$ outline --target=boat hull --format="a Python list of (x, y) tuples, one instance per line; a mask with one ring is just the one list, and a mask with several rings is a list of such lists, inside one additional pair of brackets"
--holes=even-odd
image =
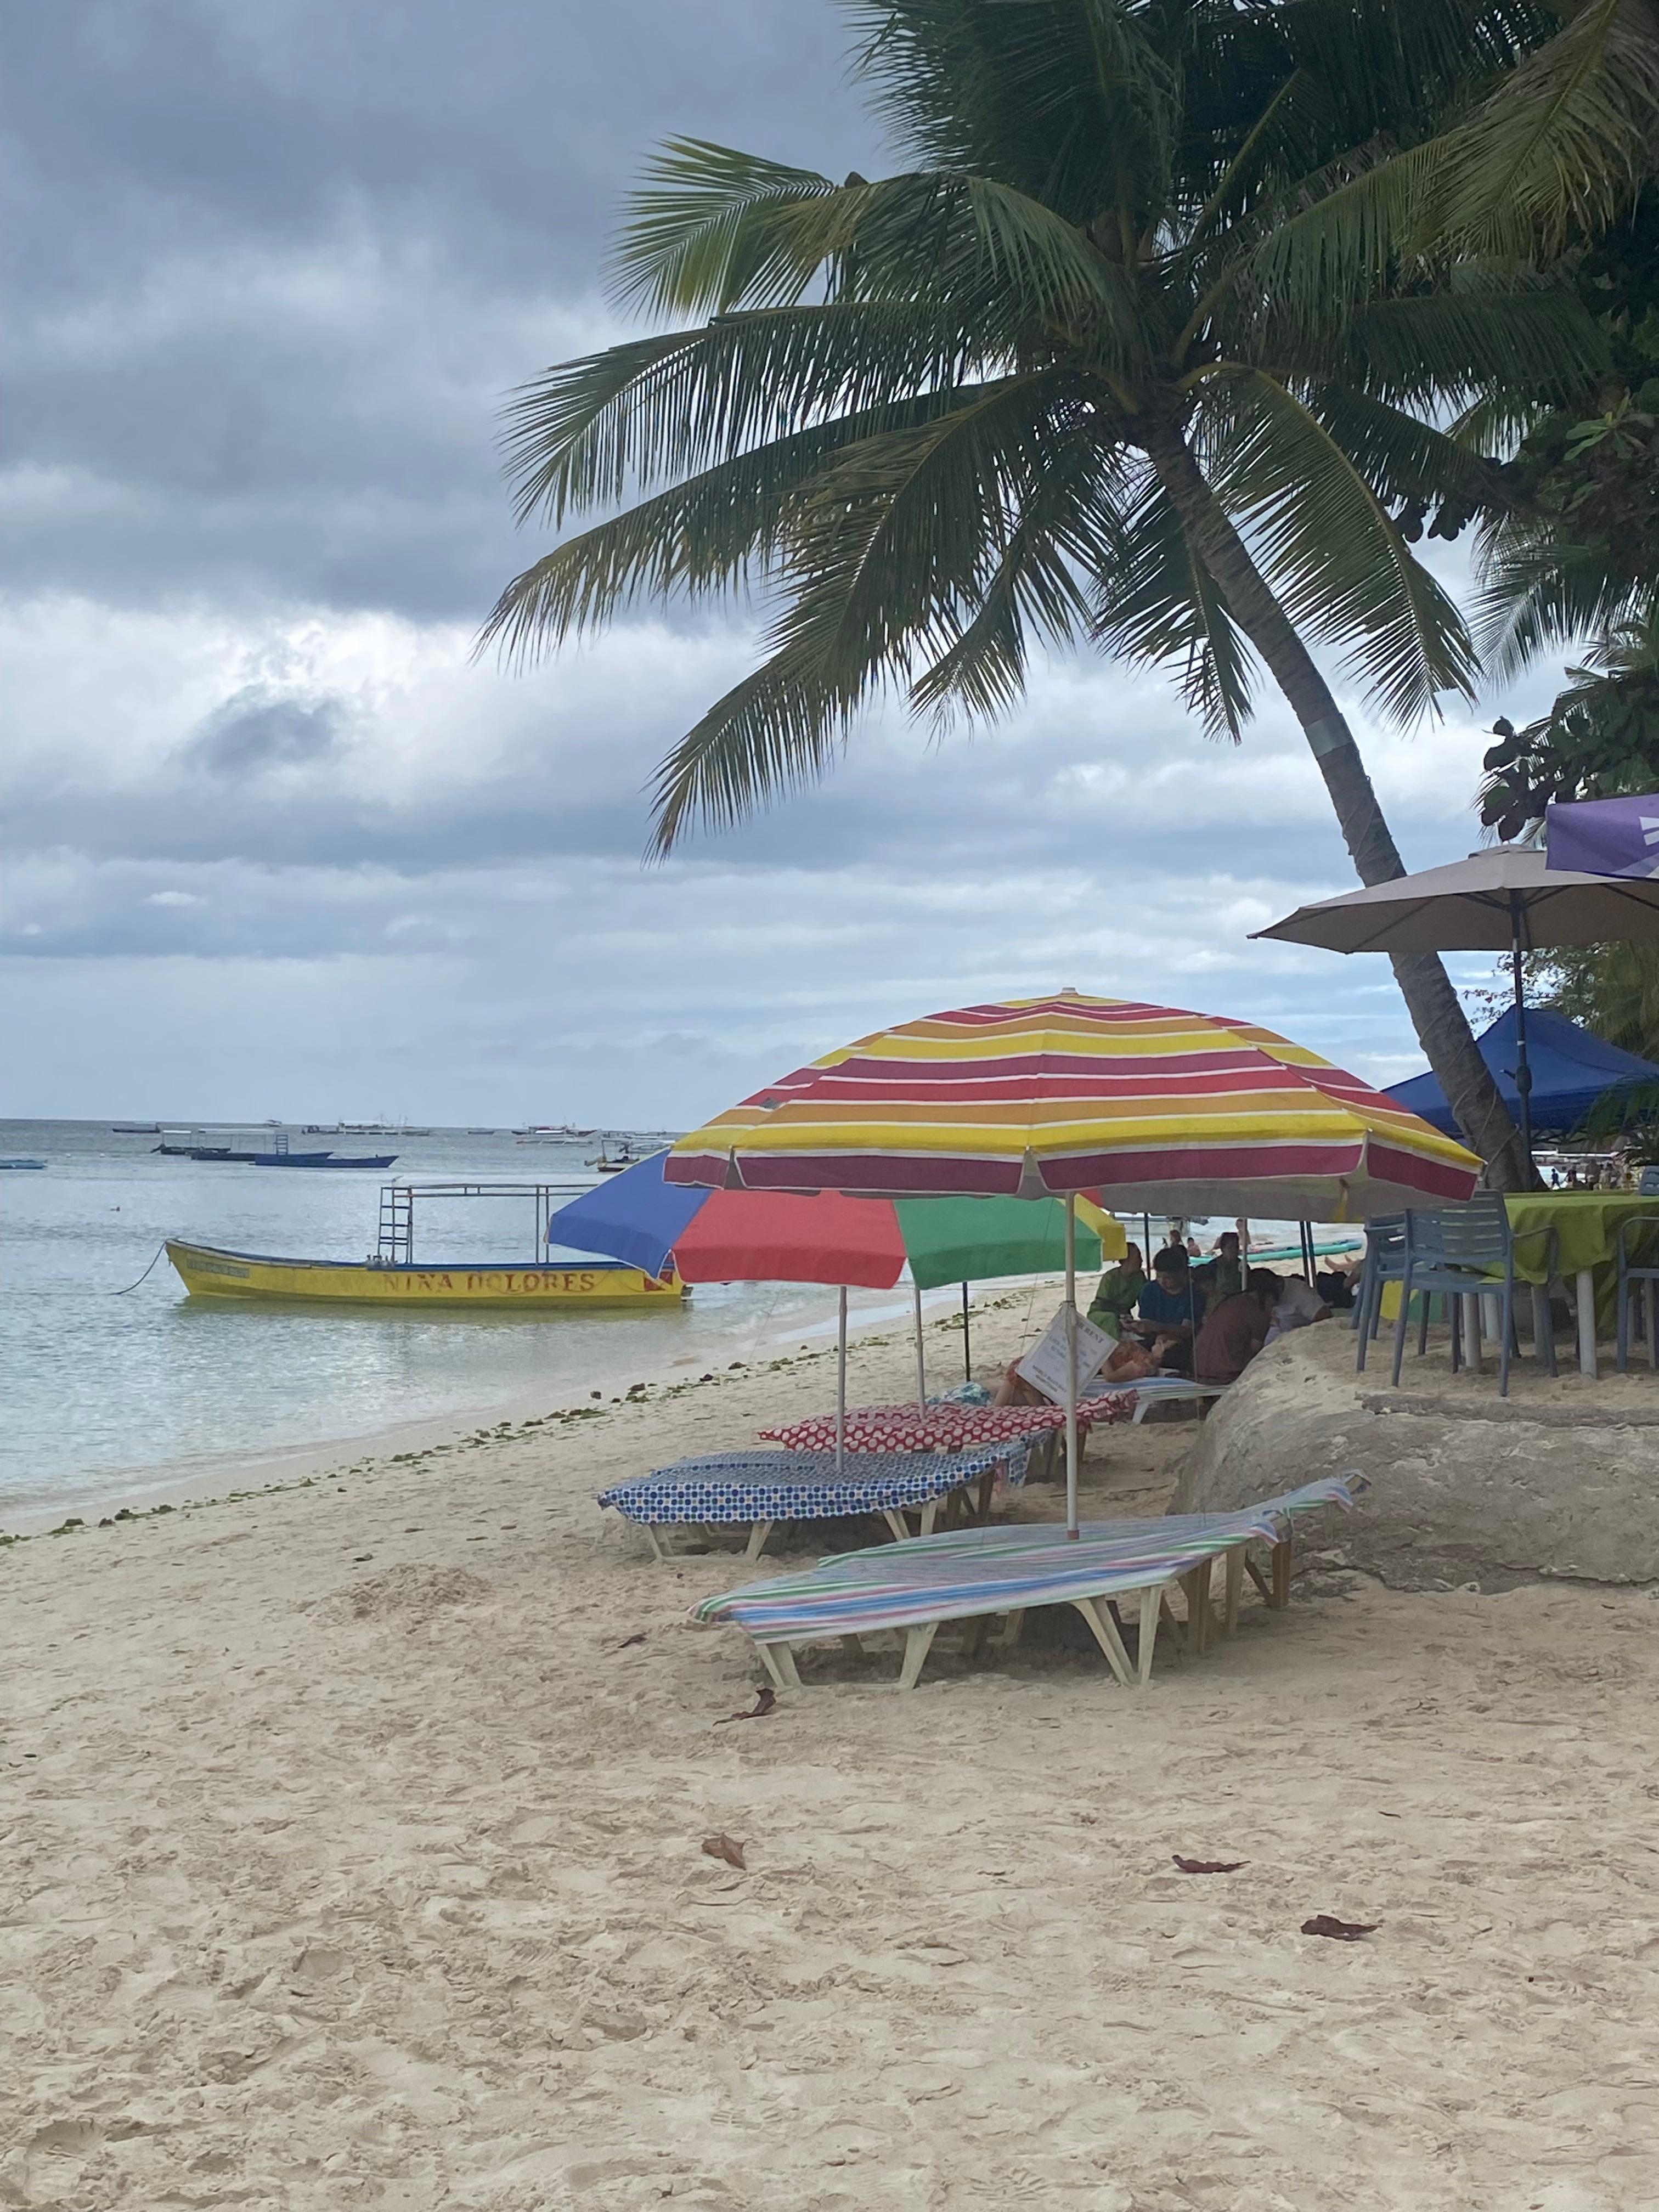
[(482, 1263), (428, 1267), (307, 1261), (247, 1254), (168, 1240), (167, 1257), (191, 1296), (267, 1302), (369, 1305), (384, 1310), (505, 1309), (553, 1315), (607, 1309), (670, 1309), (680, 1304), (684, 1288), (676, 1278), (663, 1282), (636, 1269), (601, 1261), (568, 1267)]

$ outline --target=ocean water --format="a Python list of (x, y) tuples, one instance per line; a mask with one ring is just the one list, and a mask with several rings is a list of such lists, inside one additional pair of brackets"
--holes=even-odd
[[(591, 1184), (594, 1142), (518, 1144), (511, 1134), (289, 1139), (346, 1153), (396, 1152), (396, 1167), (384, 1171), (268, 1170), (157, 1156), (155, 1135), (115, 1135), (106, 1123), (0, 1121), (0, 1156), (44, 1159), (45, 1171), (0, 1171), (0, 1531), (46, 1512), (131, 1496), (225, 1469), (226, 1462), (364, 1439), (402, 1424), (457, 1420), (530, 1399), (550, 1407), (650, 1377), (833, 1340), (836, 1291), (811, 1285), (699, 1286), (686, 1304), (635, 1314), (402, 1313), (191, 1300), (159, 1248), (167, 1237), (279, 1255), (354, 1260), (375, 1249), (380, 1186), (388, 1180)], [(501, 1198), (422, 1209), (416, 1252), (423, 1261), (535, 1258), (533, 1201)], [(861, 1322), (908, 1321), (909, 1292), (852, 1292), (851, 1305)], [(1041, 1328), (1053, 1289), (1033, 1286), (1026, 1322)], [(264, 1133), (211, 1131), (247, 1150)], [(953, 1350), (938, 1379), (957, 1379)], [(947, 1291), (929, 1297), (930, 1309), (954, 1304)], [(1253, 1224), (1268, 1235), (1293, 1224)]]
[[(684, 1309), (562, 1316), (264, 1308), (188, 1299), (164, 1255), (134, 1290), (166, 1236), (282, 1255), (358, 1260), (375, 1247), (380, 1185), (389, 1180), (594, 1182), (585, 1164), (597, 1143), (518, 1145), (510, 1135), (290, 1139), (346, 1153), (396, 1152), (396, 1167), (385, 1172), (260, 1169), (156, 1156), (155, 1135), (115, 1135), (106, 1123), (0, 1121), (0, 1156), (42, 1158), (45, 1171), (0, 1171), (0, 1530), (14, 1516), (149, 1491), (239, 1456), (367, 1437), (400, 1423), (457, 1418), (542, 1394), (550, 1407), (671, 1370), (822, 1339), (835, 1318), (834, 1290), (763, 1285), (699, 1288)], [(419, 1220), (419, 1259), (532, 1259), (533, 1202), (495, 1198), (428, 1210)], [(908, 1311), (902, 1291), (861, 1301), (868, 1311)], [(231, 1139), (247, 1150), (255, 1132)]]

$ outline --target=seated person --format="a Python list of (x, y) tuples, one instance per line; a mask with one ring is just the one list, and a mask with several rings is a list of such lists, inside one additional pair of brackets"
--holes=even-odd
[(1218, 1240), (1211, 1265), (1214, 1271), (1214, 1298), (1218, 1300), (1239, 1294), (1245, 1288), (1243, 1263), (1241, 1255), (1240, 1237), (1236, 1231), (1223, 1232)]
[(1273, 1311), (1281, 1287), (1279, 1279), (1267, 1270), (1249, 1270), (1245, 1291), (1220, 1301), (1205, 1319), (1194, 1347), (1194, 1373), (1200, 1382), (1225, 1385), (1235, 1382), (1268, 1340)]
[(1282, 1280), (1275, 1277), (1278, 1291), (1268, 1341), (1273, 1341), (1291, 1330), (1328, 1318), (1332, 1309), (1316, 1289), (1297, 1276)]
[(1113, 1337), (1121, 1337), (1125, 1318), (1132, 1310), (1147, 1280), (1139, 1247), (1129, 1243), (1122, 1260), (1102, 1275), (1088, 1310), (1088, 1319)]
[(1192, 1344), (1205, 1315), (1204, 1291), (1192, 1281), (1189, 1259), (1183, 1250), (1170, 1246), (1155, 1256), (1153, 1280), (1140, 1292), (1135, 1319), (1126, 1321), (1125, 1328), (1149, 1345), (1161, 1338), (1166, 1340), (1162, 1364), (1166, 1370), (1190, 1374)]

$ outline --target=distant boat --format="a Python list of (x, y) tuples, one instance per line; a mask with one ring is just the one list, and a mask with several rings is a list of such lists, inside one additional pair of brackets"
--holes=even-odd
[(112, 1126), (112, 1133), (126, 1134), (150, 1134), (160, 1135), (161, 1132), (160, 1124), (116, 1124)]
[(263, 1167), (295, 1167), (310, 1169), (384, 1169), (394, 1164), (398, 1155), (385, 1155), (344, 1157), (328, 1152), (313, 1153), (279, 1152), (251, 1156), (251, 1164)]
[(647, 1155), (637, 1151), (625, 1139), (618, 1152), (611, 1155), (603, 1147), (600, 1154), (586, 1162), (587, 1165), (600, 1174), (615, 1174), (637, 1164)]
[(494, 1128), (483, 1127), (472, 1127), (464, 1133), (471, 1136), (493, 1136), (500, 1133)]
[(13, 1170), (44, 1170), (47, 1164), (44, 1161), (30, 1158), (0, 1158), (0, 1171)]
[(167, 1255), (191, 1296), (261, 1301), (370, 1304), (384, 1309), (505, 1308), (544, 1315), (611, 1307), (678, 1307), (684, 1292), (678, 1279), (659, 1279), (616, 1262), (592, 1261), (568, 1266), (470, 1263), (430, 1267), (374, 1261), (356, 1263), (287, 1258), (245, 1253), (167, 1240)]

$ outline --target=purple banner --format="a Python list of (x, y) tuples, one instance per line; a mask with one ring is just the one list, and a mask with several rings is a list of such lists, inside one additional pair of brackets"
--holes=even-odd
[(1592, 801), (1553, 804), (1546, 809), (1547, 867), (1553, 870), (1646, 878), (1659, 877), (1659, 793)]

